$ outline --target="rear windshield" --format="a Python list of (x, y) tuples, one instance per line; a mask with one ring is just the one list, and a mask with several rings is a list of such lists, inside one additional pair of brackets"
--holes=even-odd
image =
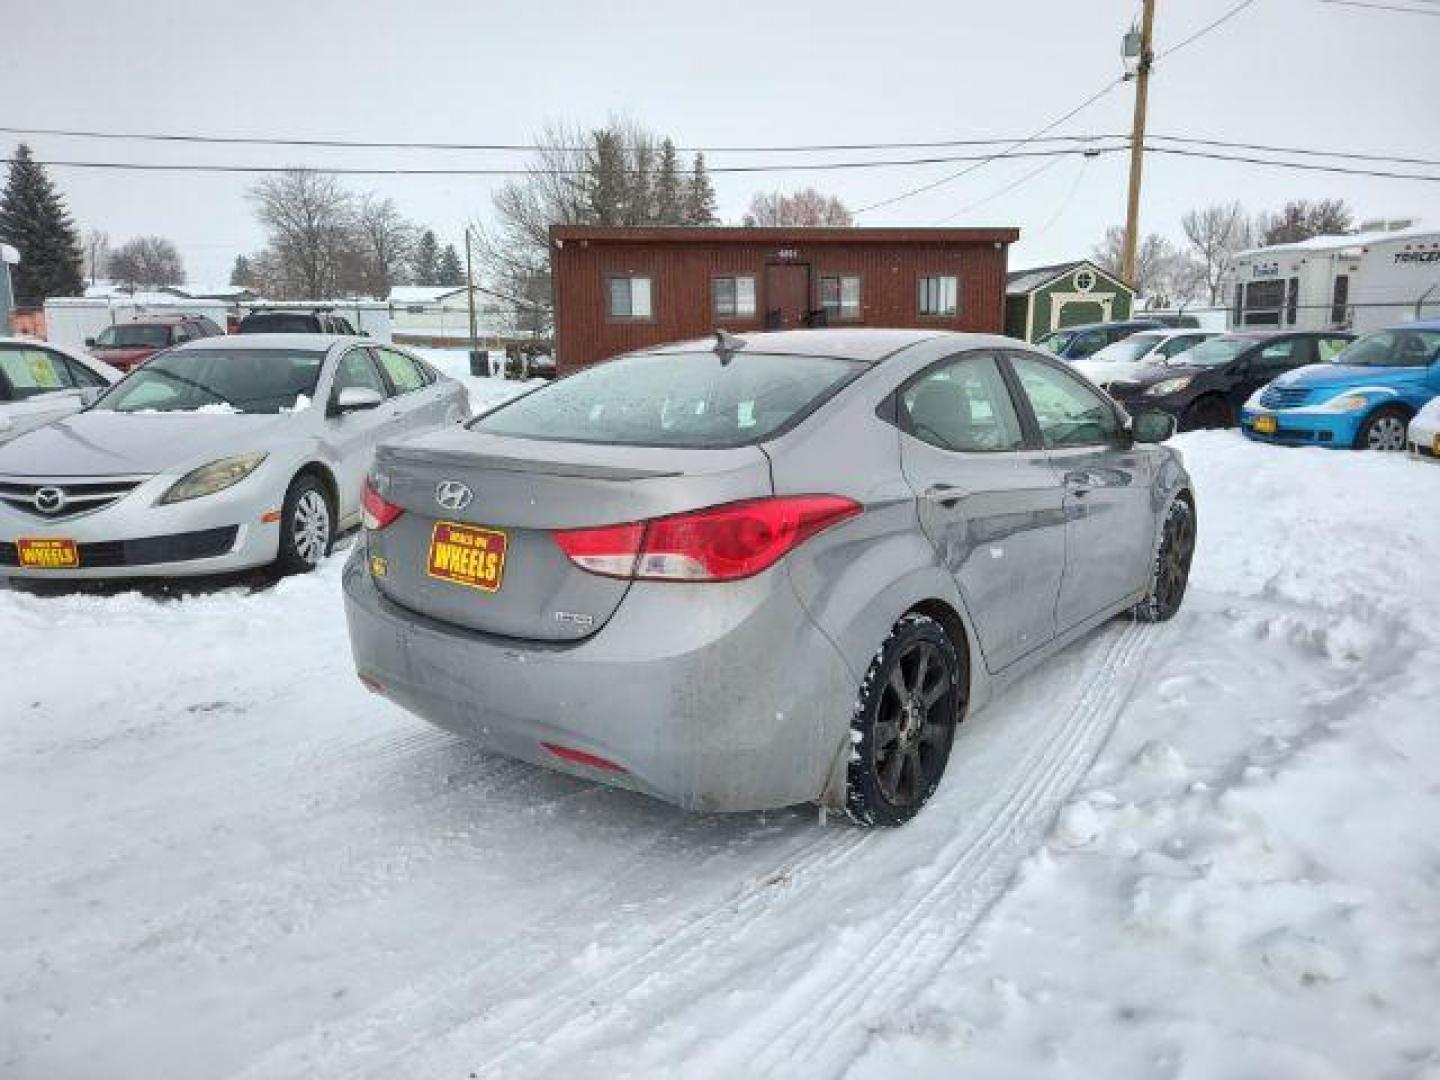
[(243, 333), (311, 333), (317, 331), (318, 321), (315, 316), (302, 313), (276, 312), (255, 313), (242, 320), (238, 330)]
[(708, 353), (652, 354), (622, 358), (589, 369), (508, 403), (472, 422), (472, 430), (541, 440), (686, 448), (730, 447), (757, 443), (808, 413), (865, 369), (863, 362), (825, 357), (738, 353), (724, 366), (715, 354)]
[(168, 325), (123, 324), (105, 328), (96, 338), (96, 345), (100, 347), (147, 347), (160, 348), (166, 346), (169, 342), (170, 329)]
[(216, 349), (174, 351), (160, 354), (119, 383), (92, 407), (98, 411), (135, 412), (188, 412), (274, 414), (305, 408), (313, 398), (325, 352), (258, 349)]
[(1440, 358), (1440, 331), (1394, 329), (1376, 332), (1356, 340), (1333, 358), (1332, 363), (1346, 365), (1401, 367), (1424, 367)]

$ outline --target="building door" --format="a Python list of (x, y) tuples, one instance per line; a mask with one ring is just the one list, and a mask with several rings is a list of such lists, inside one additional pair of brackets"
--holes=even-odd
[(772, 263), (766, 265), (765, 294), (765, 329), (770, 330), (802, 328), (806, 326), (806, 316), (810, 308), (809, 266), (805, 264), (785, 263)]

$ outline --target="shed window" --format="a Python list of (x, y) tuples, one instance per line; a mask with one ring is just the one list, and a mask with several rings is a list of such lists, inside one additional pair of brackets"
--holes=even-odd
[(715, 317), (753, 317), (756, 312), (756, 289), (754, 276), (728, 276), (715, 278), (713, 284), (713, 305)]
[(651, 289), (651, 278), (647, 276), (624, 276), (609, 279), (609, 314), (611, 318), (620, 319), (646, 320), (652, 318)]
[(820, 276), (820, 304), (830, 320), (858, 320), (861, 315), (861, 278), (857, 275)]
[(919, 313), (923, 316), (955, 316), (958, 308), (958, 280), (955, 275), (944, 276), (923, 276), (919, 278)]

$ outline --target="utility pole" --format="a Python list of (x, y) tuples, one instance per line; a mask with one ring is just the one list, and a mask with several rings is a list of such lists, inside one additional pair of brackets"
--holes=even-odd
[(470, 366), (472, 375), (488, 374), (488, 370), (479, 370), (479, 354), (475, 292), (476, 288), (473, 278), (471, 231), (468, 223), (465, 228), (466, 271), (469, 339), (470, 345)]
[(1152, 39), (1155, 0), (1144, 0), (1138, 62), (1133, 125), (1131, 139), (1128, 201), (1121, 276), (1127, 285), (1134, 287), (1139, 223), (1139, 205), (1143, 164), (1143, 146), (1145, 133), (1149, 75), (1153, 62)]

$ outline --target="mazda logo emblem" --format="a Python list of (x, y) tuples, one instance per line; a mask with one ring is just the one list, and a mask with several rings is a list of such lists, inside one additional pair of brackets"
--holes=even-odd
[(37, 489), (32, 496), (32, 502), (37, 511), (46, 514), (55, 514), (64, 509), (67, 501), (65, 491), (61, 488), (53, 486), (44, 486)]
[(469, 486), (462, 482), (453, 480), (446, 480), (439, 483), (435, 490), (435, 498), (438, 505), (447, 510), (456, 511), (462, 510), (470, 504), (473, 498), (473, 493)]

